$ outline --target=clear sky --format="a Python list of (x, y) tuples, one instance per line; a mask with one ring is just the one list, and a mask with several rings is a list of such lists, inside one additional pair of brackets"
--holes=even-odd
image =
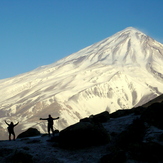
[(160, 42), (163, 43), (163, 0), (0, 0), (0, 79), (11, 77), (30, 71), (41, 66), (50, 64), (86, 47), (102, 40), (126, 28), (131, 26), (136, 28)]

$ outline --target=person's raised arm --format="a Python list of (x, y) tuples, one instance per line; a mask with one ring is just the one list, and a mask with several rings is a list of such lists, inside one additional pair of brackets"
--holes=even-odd
[(8, 125), (9, 125), (6, 121), (5, 119), (5, 123)]
[(19, 123), (18, 121), (14, 126), (18, 125)]

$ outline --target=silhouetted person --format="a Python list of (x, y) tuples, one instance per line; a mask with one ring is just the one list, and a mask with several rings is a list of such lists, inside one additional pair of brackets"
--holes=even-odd
[(6, 119), (5, 122), (8, 126), (9, 139), (11, 142), (11, 133), (13, 136), (13, 140), (15, 140), (15, 135), (14, 128), (17, 124), (18, 125), (19, 122), (15, 124), (12, 122), (9, 124), (6, 122)]
[(52, 118), (50, 114), (48, 118), (40, 118), (40, 120), (47, 120), (48, 122), (48, 133), (50, 137), (50, 129), (52, 132), (54, 137), (53, 121), (54, 120), (60, 119), (58, 118), (60, 117), (54, 118)]

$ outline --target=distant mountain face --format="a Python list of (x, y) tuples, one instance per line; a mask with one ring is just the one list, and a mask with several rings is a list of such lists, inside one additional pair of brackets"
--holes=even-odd
[[(30, 72), (19, 75), (11, 78), (0, 80), (0, 132), (7, 128), (3, 121), (5, 120), (20, 121), (17, 132), (34, 126), (42, 132), (46, 132), (46, 122), (39, 121), (39, 117), (47, 117), (49, 113), (54, 117), (61, 117), (55, 124), (55, 127), (60, 130), (78, 121), (82, 118), (107, 110), (111, 113), (120, 109), (129, 109), (141, 105), (162, 94), (163, 90), (163, 45), (136, 29), (129, 27), (117, 33), (110, 37), (83, 49), (52, 64), (40, 67)], [(0, 139), (5, 136), (0, 133)]]

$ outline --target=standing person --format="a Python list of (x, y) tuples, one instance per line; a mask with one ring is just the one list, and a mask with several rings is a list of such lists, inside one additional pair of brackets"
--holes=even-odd
[(9, 139), (11, 142), (11, 133), (13, 136), (13, 140), (15, 140), (15, 135), (14, 128), (17, 124), (18, 125), (19, 122), (15, 124), (12, 122), (9, 124), (6, 122), (6, 119), (5, 122), (8, 126)]
[(53, 121), (54, 120), (60, 119), (58, 118), (60, 117), (54, 118), (52, 118), (50, 114), (48, 118), (40, 118), (40, 120), (47, 120), (48, 122), (48, 133), (50, 137), (50, 129), (52, 132), (54, 137)]

